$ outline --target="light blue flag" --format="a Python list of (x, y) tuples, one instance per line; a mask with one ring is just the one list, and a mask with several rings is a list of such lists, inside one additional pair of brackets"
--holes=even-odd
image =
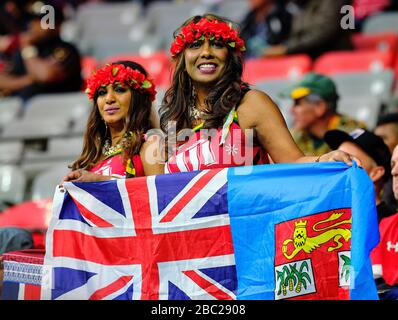
[(379, 241), (379, 236), (373, 183), (364, 170), (354, 163), (352, 167), (340, 162), (331, 163), (280, 164), (228, 169), (228, 207), (234, 248), (238, 282), (237, 299), (378, 299), (376, 287), (373, 278), (369, 253)]

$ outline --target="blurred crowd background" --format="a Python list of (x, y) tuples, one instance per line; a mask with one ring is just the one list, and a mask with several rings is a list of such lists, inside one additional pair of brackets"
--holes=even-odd
[[(36, 246), (44, 245), (43, 235), (49, 221), (52, 195), (57, 184), (69, 169), (67, 165), (81, 153), (83, 133), (91, 105), (84, 92), (85, 79), (98, 67), (108, 62), (124, 59), (134, 60), (142, 64), (154, 79), (157, 86), (158, 95), (155, 103), (159, 106), (170, 81), (172, 65), (168, 49), (173, 38), (173, 31), (190, 16), (210, 12), (230, 19), (239, 25), (247, 46), (244, 80), (269, 94), (278, 105), (289, 127), (293, 130), (296, 122), (292, 114), (293, 100), (288, 96), (279, 94), (312, 71), (330, 77), (336, 86), (339, 97), (337, 111), (359, 121), (371, 132), (376, 128), (381, 117), (398, 112), (398, 0), (297, 0), (287, 1), (255, 0), (83, 1), (1, 1), (0, 9), (0, 226), (7, 226), (8, 217), (13, 216), (14, 224), (32, 231), (35, 236)], [(42, 10), (43, 5), (51, 5), (55, 12), (54, 28), (42, 29), (41, 21), (51, 22)], [(388, 117), (394, 126), (398, 143), (398, 117)], [(37, 63), (29, 63), (31, 57), (40, 57)], [(17, 215), (22, 218), (15, 222)]]

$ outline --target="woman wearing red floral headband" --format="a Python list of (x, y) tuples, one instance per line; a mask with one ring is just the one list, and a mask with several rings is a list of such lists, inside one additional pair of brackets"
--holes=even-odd
[(72, 165), (72, 170), (62, 181), (100, 181), (115, 178), (132, 177), (163, 173), (163, 166), (157, 163), (148, 150), (154, 141), (145, 141), (144, 136), (151, 127), (150, 119), (152, 102), (155, 98), (156, 91), (153, 82), (147, 77), (147, 73), (141, 65), (130, 61), (122, 61), (107, 65), (100, 69), (88, 79), (86, 93), (94, 101), (93, 108), (90, 114), (84, 138), (82, 154)]
[[(171, 86), (167, 91), (162, 102), (160, 124), (163, 131), (168, 132), (168, 146), (169, 156), (165, 169), (165, 173), (199, 170), (222, 167), (268, 163), (268, 154), (275, 163), (294, 162), (331, 161), (343, 161), (351, 165), (351, 156), (343, 152), (334, 151), (318, 157), (305, 157), (295, 143), (278, 108), (266, 93), (250, 88), (248, 84), (242, 81), (244, 43), (231, 22), (211, 14), (196, 16), (187, 20), (174, 34), (174, 41), (171, 47), (171, 54), (176, 63)], [(177, 142), (170, 141), (176, 137)]]

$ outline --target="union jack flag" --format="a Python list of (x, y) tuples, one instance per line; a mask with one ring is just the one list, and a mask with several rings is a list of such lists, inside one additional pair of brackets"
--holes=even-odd
[(97, 183), (65, 183), (66, 193), (55, 192), (53, 208), (53, 215), (47, 235), (45, 268), (50, 267), (43, 274), (41, 299), (146, 299), (236, 299), (237, 280), (236, 276), (235, 259), (229, 222), (227, 195), (227, 169), (183, 173), (175, 176), (167, 175), (154, 176)]

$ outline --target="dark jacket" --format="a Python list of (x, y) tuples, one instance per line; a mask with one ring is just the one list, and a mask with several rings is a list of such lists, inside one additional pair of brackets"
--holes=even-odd
[(311, 0), (306, 1), (301, 12), (294, 16), (293, 20), (292, 29), (288, 39), (285, 43), (289, 54), (302, 53), (307, 53), (314, 59), (323, 53), (328, 51), (343, 50), (349, 50), (353, 49), (351, 41), (351, 31), (343, 29), (340, 24), (343, 15), (340, 11), (343, 6), (350, 2), (346, 0)]
[(292, 14), (286, 10), (284, 4), (275, 4), (263, 21), (261, 26), (255, 21), (256, 11), (252, 10), (249, 12), (241, 23), (241, 37), (245, 40), (248, 56), (255, 56), (256, 52), (251, 52), (250, 44), (250, 40), (257, 36), (263, 37), (264, 45), (266, 46), (279, 44), (287, 40), (291, 29), (292, 19)]

